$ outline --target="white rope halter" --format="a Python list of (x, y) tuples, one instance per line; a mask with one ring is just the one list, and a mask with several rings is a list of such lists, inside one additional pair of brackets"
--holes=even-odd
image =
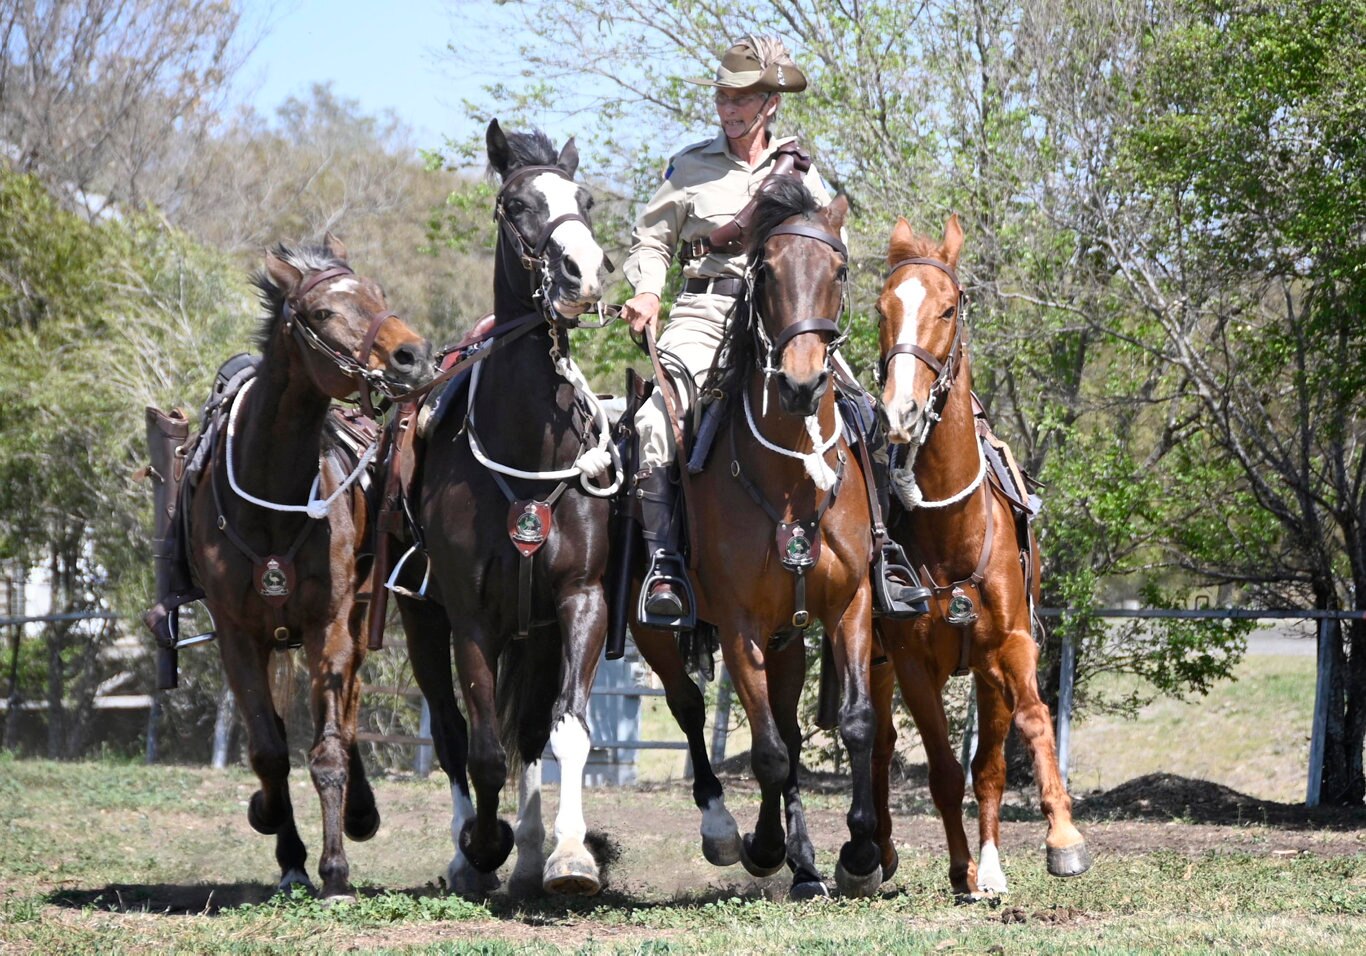
[(318, 500), (323, 462), (319, 462), (319, 473), (313, 479), (310, 489), (308, 502), (304, 505), (289, 505), (272, 502), (253, 496), (241, 488), (237, 481), (233, 465), (233, 449), (238, 415), (242, 402), (255, 380), (250, 378), (241, 388), (233, 400), (228, 424), (225, 468), (231, 490), (245, 501), (271, 511), (303, 513), (314, 519), (326, 518), (331, 506), (360, 476), (373, 460), (378, 448), (378, 435), (369, 445), (362, 454), (356, 467), (326, 499)]
[(976, 441), (979, 460), (979, 469), (975, 478), (961, 491), (947, 498), (936, 500), (925, 500), (915, 478), (912, 467), (901, 469), (892, 469), (890, 474), (892, 485), (898, 498), (907, 510), (945, 508), (961, 502), (975, 492), (985, 478), (987, 465), (980, 441)]
[[(508, 476), (532, 480), (563, 480), (577, 478), (586, 493), (599, 497), (612, 497), (621, 486), (624, 476), (616, 447), (610, 436), (610, 424), (605, 410), (578, 367), (569, 357), (558, 357), (555, 362), (556, 372), (572, 385), (591, 410), (598, 435), (598, 445), (584, 450), (570, 467), (551, 471), (529, 472), (498, 463), (488, 456), (477, 436), (475, 425), (475, 399), (483, 363), (473, 366), (468, 399), (468, 416), (469, 426), (466, 430), (472, 454), (486, 468)], [(589, 481), (606, 473), (610, 469), (615, 469), (615, 477), (611, 485), (600, 488)]]
[(765, 448), (786, 457), (802, 461), (808, 474), (821, 491), (827, 491), (834, 486), (837, 477), (836, 473), (825, 460), (825, 453), (834, 446), (840, 436), (838, 417), (832, 434), (828, 440), (822, 440), (818, 415), (807, 416), (803, 421), (814, 446), (810, 453), (797, 452), (774, 444), (765, 438), (760, 432), (753, 415), (749, 389), (745, 387), (743, 404), (749, 429), (754, 438)]

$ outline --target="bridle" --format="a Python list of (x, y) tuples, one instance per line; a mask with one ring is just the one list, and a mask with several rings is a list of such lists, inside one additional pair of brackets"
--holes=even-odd
[(937, 374), (927, 398), (925, 414), (927, 422), (925, 433), (939, 420), (959, 370), (965, 345), (964, 336), (968, 299), (952, 267), (939, 260), (926, 257), (910, 257), (894, 263), (888, 271), (887, 282), (902, 268), (915, 265), (929, 266), (945, 274), (952, 283), (957, 296), (954, 318), (954, 335), (946, 356), (942, 360), (917, 344), (897, 343), (882, 357), (877, 366), (876, 379), (879, 388), (884, 387), (890, 362), (897, 355), (906, 354), (914, 356)]
[(301, 305), (305, 296), (323, 283), (340, 277), (354, 275), (354, 271), (342, 264), (315, 273), (307, 278), (283, 303), (282, 314), (286, 332), (292, 335), (300, 344), (320, 353), (340, 371), (355, 382), (361, 409), (366, 416), (373, 419), (378, 417), (372, 395), (377, 392), (392, 401), (404, 395), (403, 391), (395, 389), (384, 379), (382, 371), (369, 368), (368, 361), (382, 326), (389, 318), (399, 318), (393, 310), (370, 314), (370, 321), (355, 356), (340, 351), (327, 344), (305, 321), (294, 319), (308, 313)]
[[(761, 368), (766, 378), (779, 372), (782, 352), (789, 343), (799, 335), (811, 333), (827, 336), (825, 364), (827, 372), (831, 370), (833, 354), (848, 337), (847, 323), (842, 329), (839, 321), (848, 311), (847, 263), (849, 256), (847, 248), (839, 237), (825, 230), (799, 223), (779, 225), (767, 234), (763, 250), (746, 274), (747, 300), (757, 353), (761, 357)], [(761, 270), (766, 267), (766, 251), (768, 239), (780, 235), (787, 235), (820, 241), (834, 250), (842, 258), (837, 278), (840, 283), (840, 307), (836, 318), (816, 317), (804, 319), (783, 327), (776, 336), (769, 336), (761, 315), (756, 290)]]

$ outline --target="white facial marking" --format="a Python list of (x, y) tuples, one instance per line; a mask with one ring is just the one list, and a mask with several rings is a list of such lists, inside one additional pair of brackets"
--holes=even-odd
[(590, 749), (590, 742), (586, 730), (576, 717), (565, 714), (551, 731), (549, 743), (560, 766), (560, 801), (554, 827), (554, 835), (557, 846), (566, 840), (582, 841), (587, 833), (582, 811), (583, 774)]
[[(602, 291), (598, 276), (604, 265), (604, 254), (585, 224), (576, 220), (559, 224), (551, 235), (563, 251), (563, 255), (574, 262), (580, 274), (579, 299), (595, 301), (601, 297)], [(579, 210), (577, 199), (578, 184), (552, 173), (542, 173), (533, 177), (532, 184), (545, 198), (548, 209), (548, 221), (567, 215), (577, 214)]]
[(982, 844), (980, 849), (977, 876), (978, 888), (980, 892), (988, 893), (1005, 893), (1008, 889), (1007, 881), (1001, 866), (1000, 858), (997, 848), (993, 842), (987, 841)]
[(359, 282), (352, 276), (343, 276), (336, 279), (332, 280), (330, 287), (331, 291), (350, 294), (359, 290)]
[[(913, 387), (916, 358), (912, 355), (899, 353), (890, 360), (887, 372), (888, 381), (893, 387), (893, 396), (886, 409), (890, 430), (899, 437), (903, 437), (913, 423), (906, 421), (913, 398)], [(910, 277), (896, 287), (895, 294), (902, 304), (902, 323), (895, 345), (913, 345), (917, 343), (919, 313), (927, 295), (927, 290), (918, 278)]]

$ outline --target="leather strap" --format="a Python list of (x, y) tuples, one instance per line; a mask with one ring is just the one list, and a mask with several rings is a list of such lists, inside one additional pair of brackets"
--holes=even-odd
[(781, 235), (789, 235), (815, 239), (825, 243), (847, 260), (849, 255), (848, 250), (844, 243), (840, 238), (829, 231), (802, 223), (790, 223), (773, 228), (765, 238)]
[(812, 318), (803, 320), (784, 327), (773, 341), (772, 351), (775, 356), (781, 353), (784, 347), (796, 336), (807, 333), (829, 334), (833, 338), (839, 337), (840, 331), (837, 322), (831, 319), (823, 318)]
[(946, 275), (953, 283), (955, 290), (961, 294), (961, 285), (954, 270), (948, 264), (934, 258), (922, 257), (910, 257), (897, 262), (890, 267), (888, 273), (888, 278), (904, 267), (912, 265), (925, 265), (937, 269)]
[(711, 294), (738, 297), (744, 289), (744, 282), (741, 278), (731, 276), (710, 278), (704, 277), (690, 278), (685, 281), (683, 288), (685, 292), (693, 294)]
[(660, 392), (675, 440), (675, 458), (680, 474), (680, 489), (683, 495), (683, 507), (688, 533), (689, 569), (695, 571), (698, 552), (694, 510), (691, 505), (692, 499), (690, 475), (687, 467), (685, 442), (672, 377), (666, 372), (659, 357), (655, 335), (648, 324), (644, 331), (644, 338), (655, 376), (656, 386)]
[(898, 343), (888, 350), (883, 361), (885, 367), (895, 355), (908, 354), (918, 358), (931, 368), (934, 372), (938, 373), (942, 371), (943, 363), (934, 355), (916, 344)]

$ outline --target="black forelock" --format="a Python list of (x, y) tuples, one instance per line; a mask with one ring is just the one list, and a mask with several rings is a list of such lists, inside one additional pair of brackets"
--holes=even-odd
[(749, 254), (752, 260), (762, 247), (772, 230), (785, 221), (797, 215), (804, 215), (808, 220), (820, 210), (821, 206), (803, 183), (794, 177), (783, 176), (766, 185), (760, 194), (749, 231)]
[[(252, 275), (252, 283), (256, 287), (259, 298), (266, 312), (253, 338), (255, 345), (263, 349), (270, 340), (276, 323), (282, 315), (286, 296), (285, 290), (278, 288), (264, 270), (259, 270)], [(322, 245), (304, 244), (292, 247), (280, 242), (271, 251), (278, 258), (292, 265), (305, 275), (347, 265), (345, 261), (335, 256)]]

